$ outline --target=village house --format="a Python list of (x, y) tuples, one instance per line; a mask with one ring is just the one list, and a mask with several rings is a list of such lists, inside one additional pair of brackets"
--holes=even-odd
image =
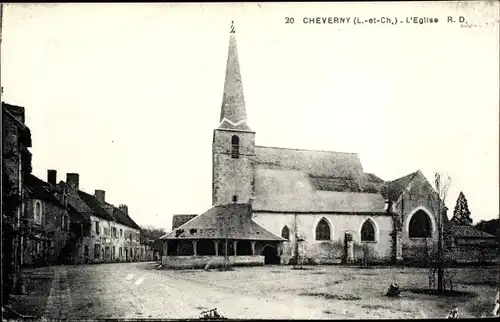
[(30, 129), (25, 124), (25, 112), (24, 107), (7, 104), (2, 101), (2, 137), (3, 141), (2, 146), (2, 292), (3, 306), (8, 301), (9, 297), (18, 285), (19, 269), (21, 261), (21, 253), (20, 246), (23, 242), (23, 218), (28, 200), (24, 182), (32, 171), (31, 161), (32, 157), (29, 149), (32, 145)]
[(25, 231), (23, 241), (21, 245), (21, 265), (25, 266), (55, 264), (60, 264), (65, 262), (65, 256), (64, 247), (69, 236), (69, 232), (70, 222), (66, 199), (64, 197), (59, 200), (53, 192), (54, 187), (33, 175), (29, 175), (25, 182), (28, 193), (28, 200), (24, 220)]
[(219, 125), (213, 132), (212, 153), (213, 157), (212, 208), (179, 226), (174, 225), (172, 231), (161, 237), (164, 243), (162, 263), (166, 267), (201, 266), (209, 262), (220, 263), (224, 254), (230, 255), (232, 263), (260, 265), (267, 263), (290, 264), (299, 261), (322, 264), (360, 261), (369, 262), (398, 262), (418, 259), (425, 250), (437, 244), (439, 217), (446, 222), (446, 209), (431, 185), (420, 170), (393, 181), (385, 181), (373, 174), (364, 172), (359, 154), (259, 146), (254, 143), (256, 134), (248, 125), (234, 26), (231, 26), (228, 55)]
[(128, 207), (124, 205), (115, 206), (106, 202), (105, 197), (105, 191), (96, 189), (94, 195), (89, 194), (79, 189), (79, 174), (75, 173), (67, 173), (66, 183), (62, 181), (58, 184), (68, 191), (68, 201), (74, 212), (79, 214), (85, 219), (81, 224), (82, 233), (79, 238), (75, 239), (72, 244), (72, 248), (73, 258), (78, 262), (97, 262), (137, 261), (147, 259), (146, 245), (140, 245), (140, 228), (130, 217), (128, 213)]
[(448, 262), (461, 264), (470, 263), (478, 264), (493, 263), (497, 263), (500, 258), (499, 245), (500, 247), (500, 237), (482, 231), (472, 226), (459, 225), (449, 222), (444, 225), (446, 248), (445, 256)]

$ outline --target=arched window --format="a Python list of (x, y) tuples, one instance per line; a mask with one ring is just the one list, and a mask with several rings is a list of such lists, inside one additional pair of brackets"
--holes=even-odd
[(363, 224), (361, 230), (361, 241), (375, 241), (375, 228), (373, 223), (368, 218)]
[(410, 220), (409, 227), (409, 238), (428, 238), (432, 236), (432, 225), (428, 214), (422, 210), (419, 210), (415, 213), (414, 213)]
[(323, 217), (317, 225), (316, 230), (316, 240), (330, 240), (331, 238), (331, 234), (330, 227), (326, 220)]
[(239, 158), (239, 147), (240, 141), (238, 136), (234, 135), (233, 135), (231, 139), (232, 148), (231, 153), (232, 158)]
[(281, 233), (281, 237), (282, 237), (288, 240), (290, 239), (290, 231), (288, 227), (286, 226), (284, 226)]
[(34, 219), (35, 223), (40, 224), (41, 224), (41, 220), (42, 214), (41, 204), (40, 201), (36, 201), (35, 204), (34, 215)]

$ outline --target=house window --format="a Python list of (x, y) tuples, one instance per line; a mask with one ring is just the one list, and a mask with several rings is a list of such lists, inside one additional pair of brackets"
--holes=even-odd
[(316, 240), (331, 240), (331, 234), (330, 227), (325, 218), (322, 218), (318, 224), (317, 223), (316, 232)]
[(124, 237), (123, 236), (123, 231), (124, 230), (120, 229), (120, 238)]
[(140, 239), (140, 234), (136, 234), (136, 241), (138, 241), (139, 243)]
[(121, 258), (123, 254), (122, 251), (122, 247), (119, 247), (119, 257)]
[(235, 203), (239, 200), (238, 199), (237, 195), (233, 195), (232, 199), (233, 203)]
[(374, 225), (371, 220), (366, 220), (362, 226), (361, 231), (361, 241), (375, 241), (375, 229)]
[(41, 224), (42, 220), (42, 210), (41, 203), (40, 201), (36, 201), (35, 203), (34, 216), (34, 220), (36, 224)]
[(427, 213), (422, 210), (418, 210), (411, 218), (409, 225), (409, 238), (427, 238), (431, 237), (432, 233), (432, 225), (429, 217)]
[(64, 230), (68, 230), (69, 224), (69, 216), (67, 214), (63, 214), (62, 217), (61, 228)]
[(130, 241), (132, 241), (132, 233), (130, 233), (129, 238)]
[(281, 232), (281, 237), (285, 238), (285, 239), (289, 240), (290, 234), (289, 228), (286, 226), (284, 227), (283, 228)]
[(112, 260), (115, 260), (116, 254), (116, 247), (114, 246), (112, 246)]
[(95, 230), (96, 234), (98, 234), (99, 236), (100, 232), (99, 221), (96, 221), (95, 224)]
[(231, 157), (234, 158), (239, 158), (239, 147), (240, 141), (238, 136), (234, 135), (233, 135), (231, 139), (232, 148)]

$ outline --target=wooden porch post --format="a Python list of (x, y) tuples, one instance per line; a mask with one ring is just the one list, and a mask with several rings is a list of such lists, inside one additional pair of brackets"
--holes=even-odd
[(163, 256), (168, 256), (168, 240), (164, 240), (163, 243)]
[(234, 240), (233, 243), (234, 256), (237, 256), (237, 245), (238, 241), (236, 240)]
[(193, 245), (193, 255), (196, 256), (197, 256), (197, 240), (194, 240), (192, 241)]
[(255, 247), (256, 241), (251, 241), (252, 255), (255, 256)]
[(214, 240), (213, 243), (214, 241), (215, 249), (215, 256), (216, 256), (220, 255), (218, 253), (218, 240)]

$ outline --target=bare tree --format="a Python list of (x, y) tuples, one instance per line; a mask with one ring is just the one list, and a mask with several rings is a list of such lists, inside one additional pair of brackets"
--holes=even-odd
[(451, 179), (448, 175), (444, 180), (440, 173), (435, 173), (435, 187), (437, 195), (437, 207), (438, 229), (438, 244), (437, 259), (438, 287), (438, 292), (443, 292), (445, 288), (444, 287), (444, 249), (443, 216), (446, 210), (445, 204), (448, 191), (451, 184)]

